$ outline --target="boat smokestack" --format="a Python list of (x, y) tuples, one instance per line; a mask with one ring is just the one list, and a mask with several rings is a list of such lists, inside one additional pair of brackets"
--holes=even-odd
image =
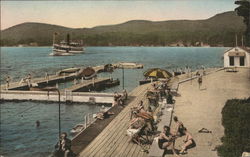
[(67, 43), (69, 46), (70, 42), (70, 36), (71, 35), (67, 34)]

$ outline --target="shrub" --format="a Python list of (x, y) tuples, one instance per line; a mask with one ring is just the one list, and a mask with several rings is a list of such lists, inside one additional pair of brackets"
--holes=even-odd
[(250, 152), (250, 97), (247, 99), (232, 99), (227, 101), (223, 109), (222, 110), (222, 125), (223, 125), (225, 129), (224, 133), (224, 137), (221, 138), (223, 144), (218, 148), (218, 155), (224, 157), (240, 157), (243, 151), (244, 152), (245, 151)]

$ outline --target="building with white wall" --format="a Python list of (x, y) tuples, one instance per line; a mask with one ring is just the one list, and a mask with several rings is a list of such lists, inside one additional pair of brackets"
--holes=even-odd
[(240, 47), (234, 47), (224, 52), (224, 67), (250, 67), (250, 50), (246, 48)]

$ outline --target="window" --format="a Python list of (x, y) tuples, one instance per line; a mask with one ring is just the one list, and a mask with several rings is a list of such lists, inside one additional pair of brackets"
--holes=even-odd
[(229, 56), (229, 64), (230, 66), (234, 66), (234, 57), (233, 56)]
[(242, 56), (240, 58), (240, 66), (245, 66), (245, 58), (246, 57)]

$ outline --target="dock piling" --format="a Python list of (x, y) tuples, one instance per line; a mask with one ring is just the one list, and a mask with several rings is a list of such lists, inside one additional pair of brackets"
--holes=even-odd
[(94, 88), (95, 85), (95, 78), (92, 78), (92, 82)]
[(84, 117), (85, 121), (84, 125), (85, 123), (84, 128), (87, 128), (87, 116), (85, 115)]

